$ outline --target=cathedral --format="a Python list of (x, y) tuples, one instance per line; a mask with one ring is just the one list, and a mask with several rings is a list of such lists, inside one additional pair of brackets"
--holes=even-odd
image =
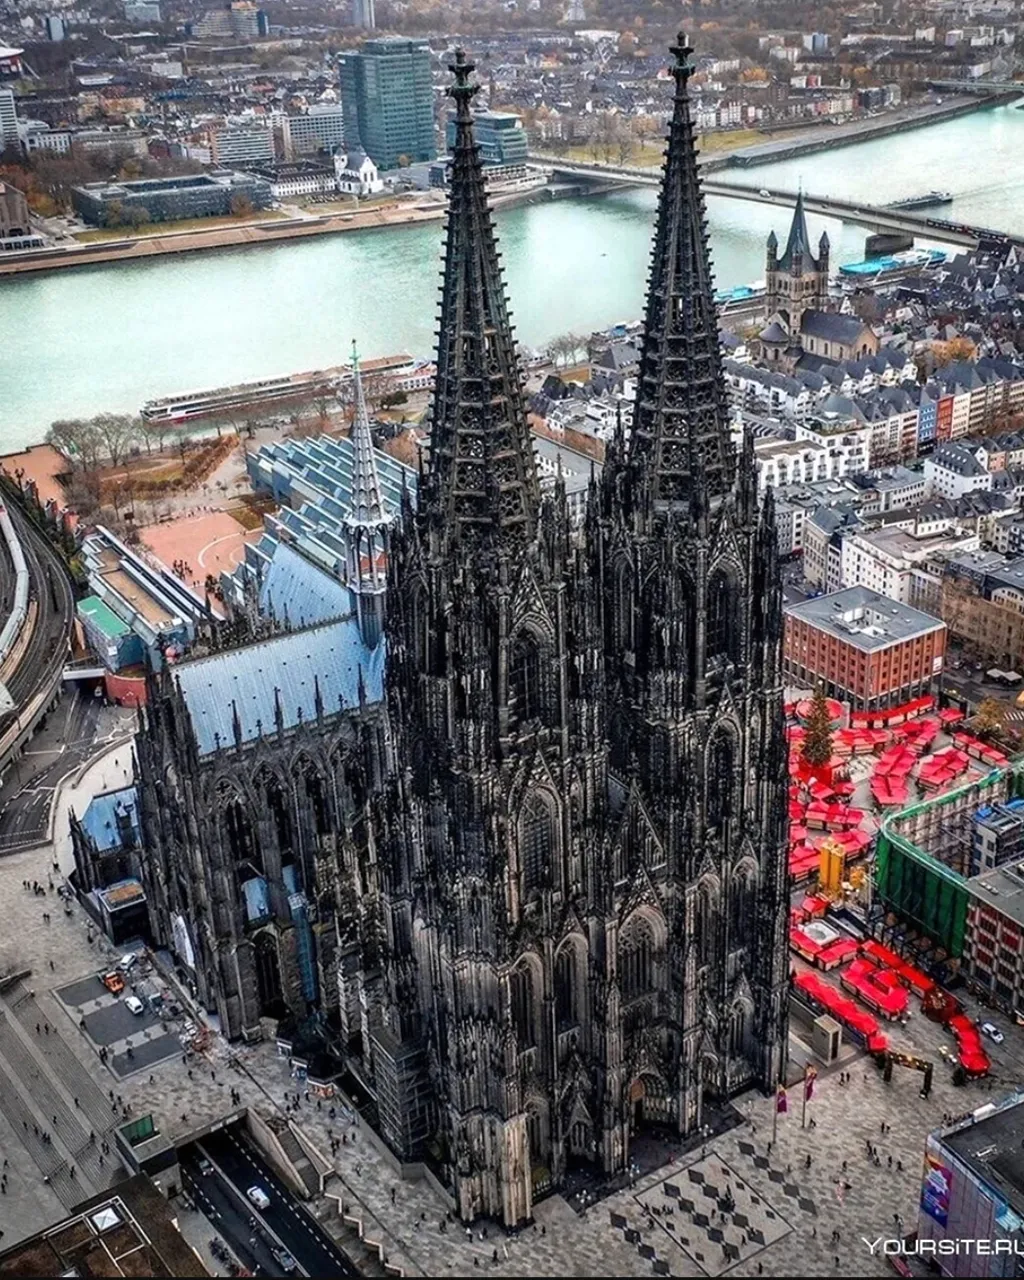
[(582, 1163), (607, 1176), (628, 1169), (632, 1138), (647, 1127), (679, 1139), (705, 1124), (706, 1109), (749, 1087), (772, 1091), (784, 1075), (787, 1038), (787, 786), (781, 667), (782, 600), (770, 495), (759, 504), (751, 445), (732, 449), (688, 87), (690, 50), (681, 36), (673, 52), (674, 103), (658, 209), (632, 431), (615, 434), (600, 479), (592, 479), (583, 526), (572, 525), (561, 485), (541, 497), (500, 262), (472, 120), (473, 68), (460, 51), (452, 68), (455, 117), (429, 461), (398, 514), (384, 508), (362, 395), (356, 394), (349, 610), (341, 616), (177, 665), (154, 683), (137, 742), (144, 878), (155, 941), (171, 950), (228, 1036), (255, 1040), (286, 1024), (312, 1027), (346, 1076), (371, 1100), (375, 1128), (401, 1160), (428, 1160), (466, 1221), (485, 1214), (511, 1226), (531, 1219), (533, 1201)]

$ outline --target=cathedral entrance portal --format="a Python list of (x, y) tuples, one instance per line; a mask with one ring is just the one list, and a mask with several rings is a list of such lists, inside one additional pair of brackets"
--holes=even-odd
[(663, 1081), (655, 1073), (645, 1072), (635, 1077), (629, 1088), (629, 1112), (631, 1133), (636, 1133), (646, 1125), (656, 1124), (668, 1124), (671, 1120), (668, 1093)]

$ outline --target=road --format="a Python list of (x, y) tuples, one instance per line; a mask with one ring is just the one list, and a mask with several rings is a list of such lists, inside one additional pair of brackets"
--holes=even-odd
[[(291, 1192), (276, 1176), (253, 1148), (234, 1130), (222, 1130), (200, 1140), (195, 1162), (204, 1152), (214, 1166), (213, 1176), (200, 1174), (189, 1150), (189, 1176), (200, 1179), (200, 1189), (213, 1200), (212, 1181), (217, 1183), (222, 1215), (225, 1195), (232, 1197), (243, 1226), (245, 1251), (256, 1253), (261, 1272), (270, 1275), (283, 1275), (283, 1270), (270, 1254), (268, 1262), (258, 1239), (254, 1250), (248, 1243), (253, 1233), (247, 1223), (253, 1215), (270, 1238), (276, 1237), (297, 1262), (300, 1273), (309, 1276), (359, 1276), (357, 1268), (324, 1232)], [(270, 1198), (270, 1206), (262, 1212), (245, 1199), (246, 1189), (254, 1185), (260, 1186)]]
[(20, 756), (12, 765), (0, 789), (0, 855), (49, 839), (50, 811), (57, 783), (98, 751), (104, 743), (113, 742), (130, 727), (132, 713), (106, 705), (76, 684), (65, 685), (62, 698)]
[(210, 1237), (218, 1236), (226, 1243), (240, 1262), (255, 1275), (277, 1276), (284, 1274), (267, 1244), (255, 1234), (249, 1224), (252, 1213), (251, 1208), (241, 1202), (238, 1193), (217, 1173), (204, 1174), (199, 1167), (201, 1153), (195, 1146), (181, 1151), (180, 1162), (184, 1185), (193, 1198), (197, 1207), (210, 1222)]

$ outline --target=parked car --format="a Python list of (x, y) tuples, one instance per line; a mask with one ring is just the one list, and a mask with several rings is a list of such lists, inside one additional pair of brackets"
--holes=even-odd
[(269, 1207), (270, 1203), (269, 1195), (260, 1187), (255, 1185), (246, 1190), (246, 1197), (259, 1209), (264, 1210)]
[(116, 995), (120, 994), (124, 989), (125, 985), (123, 977), (117, 971), (111, 971), (102, 975), (101, 980), (102, 984), (112, 993)]
[(1004, 1041), (1004, 1034), (995, 1025), (990, 1022), (986, 1022), (980, 1025), (980, 1032), (995, 1043), (1000, 1044)]
[(285, 1273), (289, 1274), (296, 1270), (296, 1263), (294, 1259), (285, 1249), (275, 1247), (272, 1251), (274, 1257)]
[(145, 1007), (142, 1001), (135, 995), (126, 996), (124, 1001), (125, 1005), (132, 1014), (138, 1016), (142, 1015), (145, 1011)]

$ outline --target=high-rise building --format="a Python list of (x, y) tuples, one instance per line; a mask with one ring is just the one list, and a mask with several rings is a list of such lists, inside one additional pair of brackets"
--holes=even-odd
[(210, 130), (211, 155), (214, 164), (229, 167), (244, 167), (247, 163), (274, 160), (274, 135), (271, 128), (262, 124), (246, 125), (227, 125)]
[[(474, 114), (474, 130), (483, 163), (489, 165), (524, 164), (528, 157), (528, 136), (518, 113), (485, 111)], [(456, 117), (451, 114), (447, 123), (446, 142), (449, 149), (453, 146), (456, 134)]]
[(190, 24), (191, 34), (198, 38), (218, 38), (252, 39), (269, 34), (268, 15), (249, 0), (230, 0), (230, 2), (205, 12), (202, 17)]
[(583, 526), (574, 530), (563, 484), (541, 493), (480, 152), (473, 135), (471, 64), (457, 51), (451, 93), (456, 105), (429, 460), (414, 497), (405, 491), (398, 517), (384, 503), (357, 380), (344, 571), (353, 606), (336, 619), (181, 663), (152, 687), (137, 748), (145, 889), (156, 944), (171, 948), (230, 1037), (261, 1037), (264, 1017), (303, 1055), (328, 1043), (372, 1094), (381, 1137), (401, 1159), (420, 1158), (427, 1143), (462, 1219), (530, 1220), (536, 1188), (562, 1185), (573, 1162), (588, 1162), (603, 1179), (626, 1172), (644, 1129), (695, 1134), (732, 1095), (752, 1085), (772, 1092), (784, 1077), (787, 1037), (787, 788), (781, 659), (782, 593), (770, 492), (759, 504), (752, 444), (733, 450), (688, 92), (690, 50), (681, 38), (675, 52), (673, 114), (658, 211), (632, 435), (615, 434), (600, 481), (592, 479)]
[(66, 30), (64, 19), (58, 15), (47, 15), (44, 20), (44, 23), (47, 39), (52, 42), (59, 42), (65, 39)]
[(0, 151), (9, 147), (20, 147), (20, 141), (18, 125), (18, 117), (13, 90), (0, 88)]
[(371, 30), (375, 28), (375, 13), (374, 0), (351, 0), (351, 13), (353, 26)]
[(340, 59), (340, 82), (345, 122), (345, 146), (350, 150), (360, 147), (372, 158), (380, 170), (394, 169), (401, 163), (433, 160), (437, 155), (434, 120), (434, 104), (429, 45), (417, 40), (381, 38), (365, 42), (360, 52), (343, 54)]
[(144, 24), (152, 23), (159, 24), (162, 20), (161, 10), (159, 0), (124, 0), (124, 14), (126, 21), (135, 23)]
[(311, 154), (321, 151), (333, 152), (344, 145), (343, 111), (340, 104), (324, 103), (312, 105), (306, 113), (282, 116), (280, 121), (284, 151), (286, 158)]

